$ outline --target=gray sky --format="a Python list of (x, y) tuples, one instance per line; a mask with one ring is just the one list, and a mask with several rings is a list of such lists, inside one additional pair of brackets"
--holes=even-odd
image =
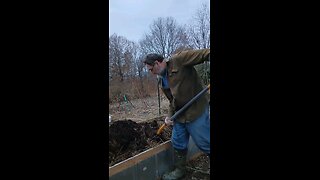
[(183, 25), (188, 23), (192, 18), (195, 14), (197, 10), (201, 7), (202, 3), (206, 3), (210, 6), (210, 0), (109, 0), (109, 36), (115, 33), (118, 35), (126, 37), (129, 40), (137, 42), (142, 39), (143, 35), (149, 31), (149, 26), (159, 17), (167, 17), (171, 16), (176, 20), (178, 24)]

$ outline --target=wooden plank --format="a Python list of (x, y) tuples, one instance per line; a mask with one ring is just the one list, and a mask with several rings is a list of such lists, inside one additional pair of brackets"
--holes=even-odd
[(160, 152), (170, 148), (171, 146), (171, 140), (169, 140), (153, 148), (151, 148), (141, 153), (134, 156), (115, 165), (111, 167), (109, 167), (109, 177), (113, 176), (113, 175), (118, 173), (140, 162)]

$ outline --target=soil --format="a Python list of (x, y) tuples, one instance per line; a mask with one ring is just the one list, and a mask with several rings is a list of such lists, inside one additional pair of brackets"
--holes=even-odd
[(160, 126), (161, 126), (162, 118), (158, 118), (147, 122), (137, 123), (131, 120), (122, 120), (116, 121), (111, 124), (109, 128), (109, 167), (117, 163), (129, 158), (166, 141), (170, 140), (171, 136), (172, 126), (167, 127), (163, 130), (161, 134), (157, 135), (156, 133)]

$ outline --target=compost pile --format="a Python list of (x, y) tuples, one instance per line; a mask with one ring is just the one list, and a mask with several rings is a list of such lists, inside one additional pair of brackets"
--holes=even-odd
[(136, 155), (144, 151), (162, 143), (170, 139), (171, 137), (172, 127), (166, 127), (160, 135), (155, 134), (163, 121), (162, 117), (161, 120), (154, 120), (149, 122), (137, 123), (131, 120), (125, 120), (117, 121), (113, 122), (109, 128), (109, 167), (113, 165)]

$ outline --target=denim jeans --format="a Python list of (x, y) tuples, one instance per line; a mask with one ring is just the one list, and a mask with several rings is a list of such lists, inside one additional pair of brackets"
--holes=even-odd
[(209, 106), (207, 106), (207, 107), (200, 117), (199, 117), (195, 120), (189, 123), (180, 123), (175, 121), (173, 126), (172, 137), (171, 136), (172, 143), (174, 148), (178, 150), (183, 150), (187, 149), (189, 141), (189, 137), (191, 136), (198, 148), (202, 151), (207, 154), (210, 154), (210, 123), (209, 110)]

